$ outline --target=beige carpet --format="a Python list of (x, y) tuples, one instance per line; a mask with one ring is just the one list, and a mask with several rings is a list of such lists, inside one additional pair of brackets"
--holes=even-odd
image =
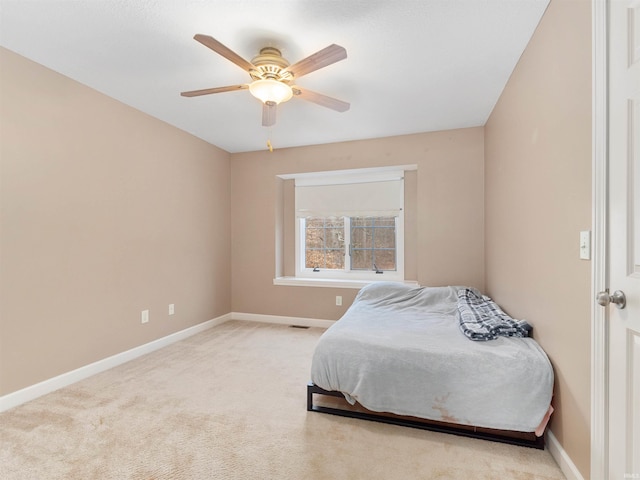
[(0, 415), (0, 479), (17, 479), (244, 479), (561, 479), (565, 478), (548, 452), (305, 411), (311, 354), (322, 329), (297, 329), (284, 326), (232, 321), (6, 412)]

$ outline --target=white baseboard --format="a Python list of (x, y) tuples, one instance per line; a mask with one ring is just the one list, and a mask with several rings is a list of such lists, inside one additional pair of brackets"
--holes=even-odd
[(17, 391), (0, 397), (0, 412), (4, 411), (94, 375), (184, 339), (232, 319), (229, 313), (216, 318), (188, 328), (134, 348), (106, 358)]
[(336, 322), (332, 320), (315, 319), (300, 317), (292, 317), (272, 315), (256, 314), (236, 312), (231, 312), (231, 320), (237, 320), (252, 321), (266, 323), (270, 323), (286, 325), (291, 325), (307, 327), (313, 327), (328, 328)]
[(547, 430), (547, 446), (550, 453), (567, 479), (568, 480), (584, 480), (584, 478), (561, 445), (551, 431)]

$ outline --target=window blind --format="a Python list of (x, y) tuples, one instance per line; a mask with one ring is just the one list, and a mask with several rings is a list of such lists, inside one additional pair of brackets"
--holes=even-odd
[(385, 175), (365, 176), (327, 176), (310, 179), (296, 179), (295, 191), (296, 215), (304, 218), (316, 216), (324, 217), (335, 216), (397, 216), (402, 211), (404, 204), (404, 191), (403, 172), (386, 172)]

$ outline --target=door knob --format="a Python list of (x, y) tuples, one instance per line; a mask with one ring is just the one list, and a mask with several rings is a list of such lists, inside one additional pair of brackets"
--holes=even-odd
[(597, 304), (605, 307), (609, 305), (610, 303), (614, 303), (619, 309), (624, 309), (626, 305), (626, 298), (625, 293), (619, 290), (615, 291), (611, 296), (608, 291), (608, 290), (597, 293)]

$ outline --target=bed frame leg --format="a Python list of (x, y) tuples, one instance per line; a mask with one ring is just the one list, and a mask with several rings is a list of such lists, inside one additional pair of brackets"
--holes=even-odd
[(314, 385), (311, 381), (307, 385), (307, 411), (312, 411), (313, 409), (313, 389)]

